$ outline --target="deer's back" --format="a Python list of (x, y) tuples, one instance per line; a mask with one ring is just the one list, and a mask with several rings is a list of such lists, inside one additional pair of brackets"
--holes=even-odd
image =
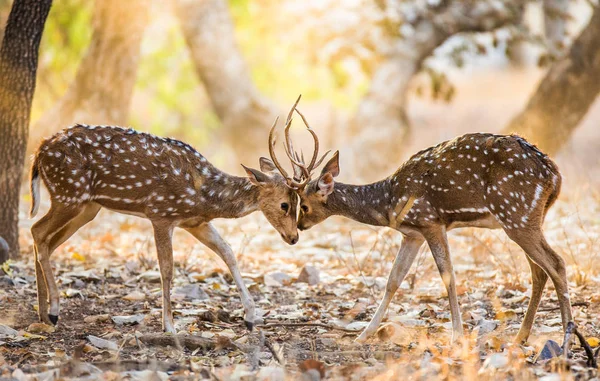
[(547, 209), (557, 197), (560, 190), (561, 177), (557, 167), (550, 158), (524, 139), (515, 135), (467, 134), (419, 152), (406, 162), (392, 177), (396, 184), (397, 193), (411, 194), (417, 196), (417, 201), (406, 218), (406, 222), (416, 224), (443, 223), (447, 225), (476, 226), (483, 222), (487, 225), (492, 215), (505, 228), (523, 228), (531, 218), (543, 217)]
[(42, 177), (53, 199), (66, 205), (76, 204), (92, 200), (106, 207), (136, 214), (167, 213), (160, 204), (167, 203), (181, 206), (182, 212), (193, 207), (196, 203), (191, 201), (205, 179), (215, 172), (215, 168), (199, 153), (190, 146), (182, 142), (118, 127), (77, 125), (60, 132), (42, 142), (36, 155)]

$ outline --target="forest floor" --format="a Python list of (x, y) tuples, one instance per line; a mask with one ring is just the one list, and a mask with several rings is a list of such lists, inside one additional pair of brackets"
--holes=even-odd
[[(294, 379), (319, 380), (323, 374), (328, 379), (537, 379), (552, 380), (597, 378), (597, 370), (586, 368), (584, 350), (577, 344), (573, 345), (573, 357), (535, 361), (535, 357), (549, 338), (562, 344), (562, 330), (556, 295), (549, 281), (528, 345), (512, 345), (532, 291), (529, 270), (523, 252), (500, 231), (464, 229), (449, 233), (461, 307), (467, 338), (451, 346), (450, 315), (445, 289), (428, 250), (423, 247), (406, 280), (402, 284), (377, 335), (365, 344), (354, 344), (354, 339), (372, 316), (385, 287), (386, 279), (402, 236), (388, 229), (376, 229), (336, 217), (302, 234), (297, 246), (287, 246), (258, 212), (241, 220), (221, 220), (214, 223), (236, 252), (245, 279), (268, 326), (257, 327), (250, 333), (243, 324), (240, 298), (223, 261), (187, 233), (177, 232), (174, 239), (175, 252), (174, 307), (177, 332), (194, 337), (176, 342), (161, 333), (161, 289), (151, 229), (147, 221), (103, 211), (99, 216), (55, 252), (52, 260), (61, 295), (61, 314), (57, 328), (37, 324), (35, 275), (29, 227), (32, 221), (23, 218), (21, 235), (22, 257), (0, 268), (0, 378), (51, 380), (61, 378), (156, 380), (161, 379)], [(591, 344), (597, 345), (600, 328), (598, 244), (600, 237), (600, 198), (592, 196), (572, 197), (563, 195), (549, 214), (544, 228), (550, 244), (567, 260), (574, 319)], [(306, 265), (320, 278), (310, 286), (299, 275)]]

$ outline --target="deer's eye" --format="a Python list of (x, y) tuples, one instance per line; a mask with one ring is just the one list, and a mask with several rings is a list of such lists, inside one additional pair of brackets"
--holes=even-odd
[(289, 209), (289, 204), (287, 203), (283, 203), (280, 205), (282, 210), (285, 212), (287, 212)]
[(302, 208), (303, 213), (308, 213), (309, 209), (307, 205), (301, 205), (301, 210)]

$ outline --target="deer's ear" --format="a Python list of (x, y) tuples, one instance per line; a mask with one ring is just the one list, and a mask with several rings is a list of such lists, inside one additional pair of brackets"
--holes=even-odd
[(327, 163), (323, 168), (321, 173), (321, 177), (326, 174), (329, 173), (333, 177), (337, 177), (339, 174), (339, 151), (336, 151), (333, 155), (333, 156)]
[(260, 157), (259, 162), (260, 166), (260, 170), (263, 172), (269, 172), (277, 170), (274, 164), (271, 160), (264, 157)]
[(242, 166), (245, 170), (251, 183), (258, 186), (266, 184), (270, 180), (268, 176), (264, 173), (258, 170), (251, 168), (246, 167), (242, 163)]
[(325, 197), (329, 195), (333, 192), (334, 186), (334, 182), (333, 175), (329, 172), (326, 173), (322, 175), (321, 175), (317, 183), (317, 193), (322, 196)]

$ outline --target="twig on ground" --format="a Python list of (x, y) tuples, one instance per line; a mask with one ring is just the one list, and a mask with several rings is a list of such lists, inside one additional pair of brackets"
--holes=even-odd
[(357, 333), (361, 332), (358, 330), (347, 329), (342, 327), (338, 327), (322, 323), (296, 323), (274, 322), (270, 322), (265, 324), (258, 325), (256, 326), (261, 328), (284, 327), (319, 327), (328, 329), (332, 330), (336, 330), (353, 333)]
[(579, 340), (581, 345), (584, 349), (586, 353), (587, 359), (586, 366), (596, 369), (597, 367), (597, 363), (595, 355), (589, 344), (585, 339), (583, 335), (579, 332), (574, 322), (569, 322), (565, 331), (563, 346), (563, 355), (565, 359), (569, 358), (570, 345), (574, 334)]
[[(556, 306), (552, 307), (539, 308), (538, 311), (539, 312), (550, 312), (555, 311), (560, 309), (560, 307), (558, 306)], [(577, 307), (581, 306), (585, 307), (589, 307), (590, 303), (588, 302), (583, 301), (579, 302), (575, 302), (570, 305), (573, 307)]]
[(174, 346), (180, 349), (185, 348), (192, 350), (198, 349), (205, 350), (210, 350), (220, 348), (239, 348), (230, 339), (222, 338), (215, 340), (208, 339), (200, 337), (183, 335), (147, 334), (137, 337), (140, 341), (147, 345), (162, 346)]
[(266, 337), (263, 331), (260, 331), (260, 337), (261, 341), (269, 350), (275, 359), (280, 365), (284, 365), (284, 362), (279, 355), (272, 344)]

